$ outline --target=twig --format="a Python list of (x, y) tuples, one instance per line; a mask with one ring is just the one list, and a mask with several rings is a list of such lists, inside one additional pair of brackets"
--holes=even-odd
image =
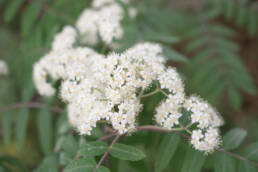
[(221, 152), (225, 152), (227, 154), (240, 160), (249, 160), (247, 159), (246, 158), (232, 152), (230, 152), (222, 148), (217, 147), (217, 148), (214, 149)]
[[(105, 166), (108, 168), (110, 168), (110, 164), (109, 157), (108, 154), (104, 161)], [(109, 133), (109, 129), (107, 128), (109, 128), (107, 124), (104, 124), (104, 129), (103, 127), (104, 133), (104, 135), (107, 135)], [(108, 144), (109, 144), (109, 140), (104, 141)]]
[(141, 95), (140, 98), (143, 98), (148, 97), (155, 94), (159, 92), (159, 89), (156, 89), (155, 91), (145, 94)]
[(235, 153), (231, 152), (228, 151), (222, 148), (217, 147), (217, 148), (214, 149), (217, 151), (223, 152), (235, 158), (236, 159), (242, 160), (243, 161), (247, 161), (251, 162), (254, 166), (258, 167), (258, 163), (250, 160), (247, 158)]
[(109, 139), (117, 135), (116, 133), (111, 133), (113, 134), (106, 135), (98, 139), (98, 141), (104, 141)]
[(9, 110), (17, 109), (25, 107), (32, 108), (43, 108), (48, 109), (56, 113), (62, 113), (65, 111), (59, 107), (55, 106), (49, 106), (45, 104), (38, 102), (17, 102), (19, 103), (11, 104), (10, 104), (1, 108), (0, 107), (0, 112), (3, 112)]
[(167, 93), (165, 92), (160, 88), (159, 91), (164, 95), (167, 97), (169, 97)]
[(146, 125), (144, 126), (140, 126), (136, 127), (136, 130), (139, 131), (145, 130), (150, 131), (157, 131), (166, 133), (170, 133), (172, 131), (183, 131), (183, 128), (175, 128), (170, 130), (164, 129), (166, 128), (162, 128), (155, 126), (150, 125)]
[[(144, 126), (140, 126), (136, 127), (136, 131), (154, 131), (166, 133), (169, 133), (174, 130), (170, 130), (158, 127), (156, 126), (146, 125)], [(238, 154), (231, 152), (228, 151), (222, 148), (216, 147), (215, 150), (221, 152), (223, 152), (236, 159), (242, 160), (243, 161), (247, 161), (251, 162), (254, 166), (258, 167), (258, 163), (250, 160), (249, 159), (242, 156)], [(106, 136), (99, 139), (100, 140), (108, 139), (118, 134), (113, 133), (111, 134)], [(188, 140), (192, 139), (191, 138), (190, 136), (183, 133), (177, 133), (182, 137), (183, 137)]]
[(93, 172), (97, 172), (96, 171), (100, 166), (108, 155), (111, 149), (111, 148), (113, 145), (114, 144), (117, 142), (120, 136), (118, 133), (112, 142), (109, 146), (107, 150), (101, 158), (97, 165), (96, 166)]

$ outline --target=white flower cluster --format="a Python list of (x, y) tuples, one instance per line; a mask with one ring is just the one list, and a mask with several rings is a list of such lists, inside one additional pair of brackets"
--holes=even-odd
[(0, 61), (0, 75), (7, 75), (8, 73), (8, 67), (6, 63), (7, 62), (5, 62), (1, 60)]
[(157, 112), (155, 116), (156, 122), (160, 125), (168, 129), (170, 129), (174, 126), (178, 124), (179, 124), (179, 119), (182, 115), (181, 110), (182, 105), (184, 102), (184, 96), (185, 98), (184, 91), (183, 83), (182, 81), (175, 69), (171, 68), (169, 68), (159, 76), (158, 79), (161, 89), (166, 89), (169, 91), (168, 98), (158, 106), (156, 110)]
[[(55, 93), (55, 89), (46, 81), (49, 75), (53, 81), (60, 79), (62, 80), (61, 87), (61, 95), (62, 100), (68, 103), (68, 114), (70, 122), (78, 129), (81, 134), (90, 134), (92, 128), (96, 126), (97, 121), (102, 120), (108, 120), (119, 133), (124, 133), (135, 128), (136, 118), (140, 111), (142, 106), (137, 95), (137, 90), (148, 88), (151, 83), (161, 77), (165, 71), (164, 59), (160, 54), (162, 50), (160, 46), (156, 44), (146, 43), (139, 44), (121, 54), (112, 53), (105, 57), (88, 48), (70, 48), (73, 43), (73, 33), (64, 28), (64, 30), (56, 36), (52, 45), (52, 51), (46, 55), (35, 64), (33, 77), (37, 89), (40, 94), (46, 96), (51, 96)], [(65, 34), (70, 38), (64, 43), (60, 43), (60, 45), (56, 45)], [(53, 47), (58, 47), (57, 49)]]
[(99, 120), (105, 120), (110, 122), (114, 128), (121, 134), (129, 131), (135, 129), (136, 118), (141, 109), (139, 90), (144, 92), (152, 83), (156, 82), (159, 88), (168, 97), (156, 109), (157, 113), (154, 118), (158, 124), (168, 129), (170, 129), (179, 124), (179, 120), (182, 115), (181, 109), (184, 107), (191, 112), (191, 122), (197, 125), (198, 129), (194, 130), (191, 142), (196, 149), (202, 150), (208, 152), (213, 150), (219, 143), (219, 136), (217, 128), (222, 124), (222, 120), (210, 106), (199, 98), (194, 96), (185, 99), (183, 83), (179, 75), (174, 68), (165, 68), (165, 60), (161, 55), (162, 49), (158, 44), (146, 43), (138, 44), (121, 54), (111, 53), (106, 57), (95, 52), (91, 48), (81, 47), (74, 48), (73, 45), (76, 39), (76, 30), (70, 26), (66, 26), (60, 33), (55, 36), (52, 46), (52, 51), (47, 54), (35, 64), (34, 69), (33, 77), (36, 87), (41, 95), (48, 96), (54, 96), (55, 90), (47, 80), (49, 75), (53, 81), (62, 79), (60, 95), (63, 101), (68, 102), (68, 116), (71, 124), (77, 128), (81, 134), (90, 134), (92, 129)]
[[(131, 131), (135, 128), (137, 116), (143, 107), (140, 101), (145, 92), (152, 84), (156, 84), (156, 92), (161, 92), (167, 97), (157, 108), (155, 118), (156, 122), (161, 126), (167, 129), (171, 129), (180, 124), (180, 119), (183, 115), (182, 110), (183, 107), (191, 113), (191, 126), (196, 125), (197, 129), (193, 130), (191, 142), (196, 149), (207, 152), (211, 152), (220, 142), (218, 127), (222, 125), (222, 120), (216, 111), (207, 103), (194, 95), (189, 98), (185, 98), (184, 88), (183, 83), (175, 68), (165, 67), (165, 58), (161, 55), (162, 49), (158, 44), (148, 43), (141, 43), (134, 46), (121, 54), (111, 53), (106, 56), (102, 55), (87, 47), (74, 47), (77, 35), (77, 30), (70, 26), (66, 26), (61, 32), (56, 35), (52, 44), (52, 50), (42, 58), (34, 65), (33, 78), (36, 88), (41, 95), (46, 96), (53, 96), (56, 91), (49, 80), (55, 81), (61, 80), (60, 96), (62, 100), (68, 104), (68, 117), (71, 124), (82, 134), (86, 134), (90, 135), (92, 130), (96, 125), (99, 120), (106, 120), (121, 134)], [(113, 38), (120, 38), (123, 32), (120, 25), (120, 21), (123, 17), (124, 12), (121, 6), (114, 0), (94, 0), (92, 5), (94, 9), (89, 9), (85, 10), (77, 22), (76, 26), (80, 34), (86, 34), (86, 42), (90, 43), (94, 43), (98, 42), (98, 32), (105, 43), (111, 43)], [(0, 70), (4, 71), (8, 71), (6, 66), (0, 60)], [(126, 4), (129, 0), (123, 0)]]
[(208, 103), (204, 101), (200, 98), (196, 96), (191, 96), (187, 99), (186, 100), (184, 106), (187, 110), (192, 112), (191, 115), (191, 119), (192, 123), (198, 123), (197, 127), (201, 129), (204, 129), (208, 127), (218, 127), (222, 125), (223, 123), (223, 121), (219, 115)]
[(67, 78), (67, 75), (71, 75), (71, 73), (66, 73), (65, 69), (67, 66), (71, 66), (74, 64), (69, 64), (69, 60), (70, 60), (74, 57), (78, 57), (73, 54), (77, 52), (72, 48), (72, 46), (75, 41), (76, 35), (76, 31), (70, 26), (66, 26), (60, 33), (56, 35), (52, 44), (52, 51), (47, 54), (38, 62), (34, 65), (33, 78), (36, 87), (40, 94), (44, 96), (50, 96), (54, 95), (55, 91), (55, 90), (47, 81), (47, 76), (51, 76), (51, 77), (54, 81), (59, 79), (62, 78)]
[[(123, 33), (123, 30), (120, 24), (121, 20), (122, 20), (124, 15), (124, 11), (122, 7), (115, 1), (117, 0), (94, 0), (92, 4), (93, 8), (84, 10), (78, 19), (76, 23), (76, 27), (77, 27), (81, 35), (84, 35), (83, 42), (91, 44), (96, 44), (98, 41), (98, 33), (102, 39), (106, 44), (110, 44), (114, 38), (118, 39), (122, 37)], [(135, 17), (137, 13), (136, 9), (132, 8), (130, 8), (130, 13), (132, 17)], [(129, 1), (127, 0), (123, 0), (124, 3), (129, 3)]]
[(220, 142), (220, 137), (218, 128), (223, 124), (223, 121), (219, 114), (207, 103), (195, 96), (192, 96), (188, 98), (185, 98), (184, 93), (184, 89), (183, 84), (180, 78), (175, 69), (167, 68), (169, 69), (157, 78), (160, 84), (160, 88), (167, 90), (168, 93), (165, 92), (167, 99), (164, 101), (157, 107), (156, 112), (155, 119), (157, 123), (165, 128), (169, 129), (173, 129), (176, 125), (180, 125), (179, 119), (183, 116), (182, 111), (183, 107), (191, 113), (191, 122), (190, 126), (197, 124), (197, 129), (193, 130), (191, 138), (191, 144), (193, 144), (194, 148), (198, 150), (204, 151), (208, 153), (213, 151), (215, 147), (219, 146)]
[[(147, 88), (157, 77), (163, 69), (164, 58), (159, 55), (161, 48), (155, 44), (145, 43), (143, 44), (139, 44), (121, 54), (110, 53), (106, 58), (100, 57), (101, 58), (92, 57), (91, 65), (87, 70), (91, 75), (81, 80), (79, 84), (72, 83), (68, 81), (63, 82), (62, 86), (61, 95), (69, 104), (69, 117), (74, 126), (76, 126), (81, 134), (90, 134), (92, 127), (95, 127), (98, 120), (109, 120), (115, 130), (122, 134), (135, 128), (136, 118), (140, 111), (142, 106), (136, 93), (139, 88)], [(66, 95), (67, 91), (69, 96)]]
[(191, 143), (193, 144), (194, 148), (208, 153), (213, 151), (215, 147), (219, 146), (220, 142), (221, 142), (218, 127), (222, 126), (223, 125), (223, 121), (219, 114), (206, 102), (196, 96), (190, 96), (185, 102), (184, 106), (187, 110), (191, 112), (191, 120), (192, 124), (197, 124), (197, 129), (193, 130), (191, 138)]
[(69, 26), (65, 26), (61, 33), (56, 34), (54, 40), (52, 44), (52, 49), (57, 51), (59, 50), (68, 49), (72, 48), (73, 43), (76, 41), (76, 37), (77, 35), (76, 31), (73, 27)]

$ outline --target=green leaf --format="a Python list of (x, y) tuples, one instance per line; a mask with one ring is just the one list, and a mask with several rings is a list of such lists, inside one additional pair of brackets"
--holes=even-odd
[(238, 90), (236, 88), (232, 87), (233, 88), (229, 88), (228, 91), (228, 96), (230, 101), (232, 105), (235, 109), (241, 109), (242, 105), (242, 97)]
[(0, 8), (1, 6), (4, 1), (5, 0), (0, 0)]
[(39, 138), (40, 146), (45, 155), (46, 155), (50, 153), (52, 148), (53, 134), (52, 116), (51, 112), (50, 111), (46, 109), (42, 109), (37, 116), (37, 120), (38, 134)]
[(58, 156), (57, 154), (53, 154), (51, 155), (50, 155), (44, 158), (44, 159), (40, 167), (40, 170), (38, 171), (43, 172), (58, 172)]
[(247, 159), (255, 161), (258, 161), (258, 142), (254, 142), (256, 143), (253, 143), (247, 146), (247, 147), (244, 151), (244, 155)]
[(92, 172), (96, 166), (96, 162), (91, 158), (82, 158), (84, 159), (79, 159), (71, 161), (66, 167), (65, 166), (64, 172)]
[(215, 168), (214, 166), (215, 172), (235, 172), (235, 160), (231, 157), (225, 153), (223, 152), (217, 152), (215, 158), (215, 164), (214, 162)]
[(98, 172), (109, 172), (111, 171), (107, 168), (103, 166), (101, 166), (95, 171)]
[(101, 155), (105, 153), (108, 147), (108, 146), (105, 142), (101, 142), (95, 141), (97, 142), (90, 142), (83, 144), (80, 148), (78, 152), (79, 155), (86, 157), (92, 156), (96, 156)]
[(7, 168), (3, 163), (2, 165), (0, 161), (0, 172), (11, 172), (11, 170)]
[(5, 8), (4, 13), (4, 21), (6, 22), (10, 22), (15, 16), (15, 15), (17, 12), (20, 6), (23, 2), (25, 0), (7, 0), (10, 1)]
[(74, 156), (76, 155), (78, 149), (78, 145), (77, 142), (73, 136), (69, 135), (65, 137), (64, 137), (63, 141), (62, 139), (61, 147), (64, 151), (68, 153), (69, 155)]
[(148, 30), (148, 31), (143, 32), (144, 39), (148, 41), (162, 42), (165, 43), (176, 43), (180, 41), (180, 39), (178, 37), (170, 35), (169, 33), (163, 32), (156, 32), (149, 29)]
[(57, 123), (56, 132), (57, 136), (61, 136), (67, 134), (70, 130), (71, 129), (71, 125), (69, 123), (66, 115), (60, 115), (57, 121)]
[(226, 133), (226, 134), (223, 138), (223, 148), (228, 150), (232, 150), (237, 148), (241, 143), (244, 139), (246, 137), (247, 133), (245, 130), (238, 128), (234, 128), (236, 129), (233, 129)]
[(247, 27), (248, 31), (248, 33), (250, 36), (254, 36), (257, 31), (258, 24), (258, 20), (257, 9), (256, 11), (255, 6), (252, 6), (249, 10), (249, 16), (248, 21), (249, 19)]
[[(34, 84), (30, 78), (29, 80), (27, 79), (29, 81), (26, 81), (25, 87), (22, 91), (22, 100), (25, 101), (30, 101), (31, 97), (32, 98), (35, 91)], [(28, 76), (31, 77), (31, 75)], [(31, 72), (30, 70), (29, 72)]]
[(163, 45), (162, 47), (163, 49), (163, 53), (166, 58), (170, 60), (173, 60), (177, 62), (184, 62), (184, 63), (188, 61), (188, 59), (183, 55), (168, 47)]
[(172, 133), (167, 135), (166, 135), (162, 141), (159, 147), (157, 157), (155, 163), (155, 172), (162, 172), (168, 165), (175, 152), (177, 149), (178, 145), (180, 141), (180, 139), (179, 135), (175, 134), (176, 133)]
[(217, 6), (213, 7), (212, 9), (206, 10), (208, 11), (203, 14), (205, 15), (202, 14), (203, 19), (206, 20), (211, 20), (217, 17), (221, 14), (221, 8), (219, 7), (215, 7)]
[(186, 157), (184, 159), (183, 166), (181, 172), (200, 172), (203, 165), (205, 161), (205, 157), (206, 158), (200, 151), (197, 151), (189, 147), (188, 148), (188, 149), (186, 153)]
[(40, 7), (38, 3), (37, 2), (33, 2), (35, 3), (30, 4), (24, 11), (22, 15), (21, 22), (21, 27), (22, 35), (25, 36), (26, 36), (31, 33), (33, 25), (35, 22), (37, 18), (38, 14), (40, 11)]
[(223, 38), (219, 37), (215, 38), (212, 39), (214, 40), (212, 40), (215, 45), (219, 48), (223, 48), (228, 50), (226, 51), (231, 51), (233, 52), (238, 50), (239, 49), (238, 45), (234, 42), (228, 39)]
[(10, 171), (14, 171), (13, 170), (22, 172), (26, 172), (28, 171), (24, 165), (20, 162), (20, 160), (14, 157), (8, 156), (0, 156), (0, 166), (1, 168), (1, 163), (8, 165), (8, 167), (12, 167)]
[(22, 149), (25, 140), (27, 131), (26, 132), (27, 128), (29, 119), (29, 110), (26, 108), (22, 108), (18, 110), (17, 109), (16, 120), (15, 134), (18, 148)]
[(246, 20), (245, 20), (247, 13), (247, 9), (244, 2), (246, 1), (242, 1), (240, 5), (238, 5), (238, 8), (236, 18), (236, 22), (238, 26), (243, 26), (245, 24)]
[(11, 130), (13, 118), (13, 115), (11, 111), (7, 111), (3, 113), (2, 125), (3, 129), (3, 139), (6, 144), (9, 143), (11, 136)]
[(60, 151), (59, 162), (61, 165), (65, 165), (72, 161), (73, 157), (71, 156), (66, 152), (62, 151), (61, 153)]
[(225, 5), (224, 3), (225, 11), (225, 15), (226, 19), (228, 19), (229, 20), (233, 18), (234, 14), (234, 12), (235, 2), (230, 0), (224, 1)]
[(115, 144), (111, 147), (110, 154), (114, 157), (122, 160), (137, 161), (145, 158), (145, 154), (140, 150), (132, 146), (130, 146), (122, 144), (117, 143)]
[(209, 28), (211, 32), (214, 32), (214, 34), (222, 36), (231, 37), (235, 35), (236, 34), (235, 31), (228, 27), (223, 25), (217, 24), (213, 24), (215, 25), (211, 25)]
[(199, 34), (197, 39), (196, 37), (193, 41), (192, 39), (191, 42), (185, 47), (185, 51), (188, 52), (196, 51), (196, 49), (199, 49), (207, 45), (207, 43), (209, 40), (205, 37), (200, 37), (200, 36)]
[(251, 162), (245, 161), (239, 161), (239, 163), (238, 172), (257, 172), (257, 168), (250, 163)]
[(84, 136), (80, 136), (78, 143), (79, 141), (79, 149), (87, 143), (87, 141), (85, 137)]

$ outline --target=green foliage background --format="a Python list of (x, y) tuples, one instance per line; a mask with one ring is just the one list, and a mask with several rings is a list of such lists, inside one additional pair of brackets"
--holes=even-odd
[[(160, 42), (164, 48), (164, 54), (169, 60), (169, 64), (177, 67), (185, 81), (186, 89), (188, 94), (196, 92), (218, 108), (227, 123), (222, 129), (224, 143), (223, 147), (227, 150), (237, 152), (247, 159), (258, 162), (258, 138), (256, 132), (258, 128), (257, 107), (254, 112), (245, 111), (247, 97), (256, 97), (256, 81), (243, 61), (244, 58), (241, 53), (245, 47), (242, 41), (238, 41), (239, 37), (247, 41), (256, 40), (257, 48), (258, 16), (258, 9), (257, 2), (245, 0), (228, 0), (186, 1), (179, 2), (168, 0), (135, 0), (133, 4), (139, 11), (135, 21), (126, 16), (122, 23), (125, 33), (122, 40), (117, 41), (122, 47), (116, 51), (123, 51), (137, 42), (146, 41)], [(19, 108), (6, 111), (4, 107), (17, 102), (42, 102), (50, 106), (66, 107), (58, 100), (57, 96), (53, 99), (44, 99), (36, 93), (31, 77), (33, 64), (50, 49), (53, 36), (62, 29), (63, 25), (73, 25), (83, 9), (90, 7), (91, 0), (0, 0), (0, 57), (8, 63), (10, 74), (0, 78), (0, 117), (1, 121), (0, 138), (0, 171), (63, 171), (68, 171), (75, 166), (95, 163), (92, 157), (98, 160), (105, 151), (107, 146), (104, 142), (91, 142), (104, 135), (102, 131), (103, 126), (99, 125), (90, 137), (82, 137), (72, 131), (66, 119), (65, 112), (61, 115), (46, 109)], [(163, 134), (143, 131), (121, 139), (119, 144), (112, 150), (109, 161), (112, 172), (126, 172), (133, 171), (146, 172), (177, 171), (186, 172), (205, 171), (228, 172), (232, 171), (254, 172), (258, 170), (248, 161), (239, 161), (221, 152), (206, 156), (192, 149), (187, 141), (174, 134)], [(139, 118), (139, 124), (153, 124), (153, 110), (160, 98), (154, 96), (143, 101), (145, 107)], [(119, 149), (127, 150), (136, 154), (122, 154)], [(87, 151), (90, 146), (99, 148), (91, 152)], [(98, 171), (108, 171), (104, 167)], [(77, 156), (83, 157), (75, 161)], [(99, 46), (93, 48), (100, 50)]]

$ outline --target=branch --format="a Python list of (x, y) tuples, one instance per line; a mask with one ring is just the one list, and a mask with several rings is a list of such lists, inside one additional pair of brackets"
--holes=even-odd
[[(146, 125), (144, 126), (138, 126), (136, 127), (136, 131), (153, 131), (165, 133), (169, 133), (174, 130), (170, 130), (158, 127), (156, 126)], [(258, 167), (258, 163), (253, 161), (251, 161), (248, 159), (238, 154), (231, 152), (228, 151), (222, 148), (216, 147), (218, 148), (215, 148), (216, 151), (223, 152), (232, 157), (236, 159), (244, 161), (248, 161), (252, 163), (254, 166)], [(116, 135), (117, 135), (114, 131), (113, 129), (113, 133), (103, 137), (98, 140), (105, 140), (115, 136)], [(182, 137), (183, 137), (188, 140), (192, 139), (191, 138), (191, 137), (183, 133), (177, 133)]]
[(32, 108), (43, 108), (48, 109), (56, 113), (62, 113), (65, 111), (59, 107), (55, 106), (49, 106), (45, 104), (38, 102), (17, 102), (19, 103), (11, 104), (10, 104), (6, 106), (0, 108), (0, 112), (2, 112), (10, 110), (17, 109), (25, 107)]
[(113, 145), (114, 144), (117, 142), (120, 136), (119, 133), (118, 135), (117, 133), (115, 138), (109, 146), (107, 150), (104, 155), (103, 155), (98, 163), (95, 168), (93, 172), (97, 172), (96, 171), (100, 166), (108, 155), (111, 149), (111, 148)]

